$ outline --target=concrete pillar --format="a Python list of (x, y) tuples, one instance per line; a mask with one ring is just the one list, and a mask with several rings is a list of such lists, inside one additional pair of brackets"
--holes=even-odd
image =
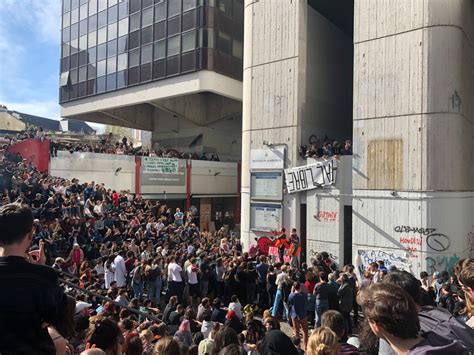
[(431, 274), (435, 271), (449, 271), (456, 260), (472, 252), (469, 236), (474, 232), (474, 104), (474, 2), (467, 0), (391, 1), (355, 0), (354, 52), (354, 143), (353, 186), (354, 190), (353, 217), (354, 262), (362, 268), (370, 261), (378, 259), (391, 260), (390, 264), (409, 269), (416, 274), (424, 270)]
[[(250, 149), (263, 148), (263, 141), (286, 145), (289, 149), (284, 166), (289, 167), (298, 165), (297, 150), (301, 133), (302, 107), (305, 79), (304, 81), (306, 55), (306, 20), (307, 2), (302, 0), (279, 0), (277, 5), (274, 0), (263, 0), (259, 1), (245, 0), (243, 107), (242, 142), (242, 205), (241, 238), (245, 249), (255, 242), (257, 235), (250, 230)], [(283, 226), (287, 228), (299, 228), (300, 199), (298, 194), (285, 196), (283, 203)]]

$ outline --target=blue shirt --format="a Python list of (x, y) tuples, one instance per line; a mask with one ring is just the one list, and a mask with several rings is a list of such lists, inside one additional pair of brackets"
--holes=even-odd
[(304, 319), (307, 315), (307, 295), (302, 293), (298, 293), (294, 292), (296, 293), (291, 293), (289, 296), (288, 301), (290, 308), (290, 316), (293, 318), (298, 318), (299, 320)]

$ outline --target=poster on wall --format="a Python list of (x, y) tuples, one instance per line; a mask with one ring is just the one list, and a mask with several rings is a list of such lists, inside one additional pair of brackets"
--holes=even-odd
[(284, 169), (285, 147), (281, 146), (282, 147), (268, 147), (261, 149), (251, 149), (251, 153), (250, 169)]
[(288, 193), (293, 193), (332, 185), (336, 182), (337, 159), (331, 159), (313, 164), (287, 169), (285, 169), (285, 180), (286, 188)]
[(262, 200), (276, 200), (281, 201), (283, 197), (283, 177), (282, 171), (263, 171), (257, 172), (253, 171), (251, 174), (251, 199)]
[(267, 231), (276, 230), (281, 228), (282, 220), (282, 208), (281, 204), (273, 204), (255, 203), (251, 203), (251, 208), (250, 212), (251, 218), (251, 229), (259, 231)]
[(185, 160), (170, 158), (146, 157), (142, 157), (141, 166), (141, 184), (147, 186), (153, 185), (168, 186), (181, 186), (185, 184)]

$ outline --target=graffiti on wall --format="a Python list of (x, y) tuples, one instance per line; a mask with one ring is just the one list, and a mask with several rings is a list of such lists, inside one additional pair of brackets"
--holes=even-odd
[(339, 212), (329, 211), (320, 211), (313, 217), (320, 221), (331, 222), (336, 221), (338, 213)]
[(394, 228), (394, 231), (398, 233), (408, 233), (419, 234), (425, 237), (427, 247), (432, 250), (438, 252), (443, 252), (449, 249), (451, 244), (450, 239), (447, 235), (437, 232), (437, 228), (423, 228), (407, 226), (399, 225)]
[(388, 269), (394, 265), (397, 269), (410, 271), (410, 263), (407, 257), (404, 252), (394, 251), (390, 250), (368, 249), (357, 249), (356, 267), (358, 268), (360, 274), (363, 274), (372, 262), (376, 262), (380, 260), (384, 260), (386, 268)]
[(459, 257), (454, 254), (454, 255), (427, 256), (425, 259), (426, 263), (426, 271), (431, 277), (436, 271), (440, 272), (447, 271), (451, 273), (453, 268), (459, 259)]

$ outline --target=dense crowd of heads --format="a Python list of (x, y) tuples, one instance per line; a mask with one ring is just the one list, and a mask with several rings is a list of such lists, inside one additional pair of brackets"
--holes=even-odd
[[(120, 354), (302, 354), (305, 350), (308, 355), (365, 353), (370, 354), (397, 352), (416, 349), (430, 349), (431, 353), (466, 353), (474, 340), (472, 327), (474, 320), (474, 259), (462, 259), (451, 273), (421, 274), (419, 280), (407, 272), (385, 268), (383, 261), (371, 264), (360, 280), (351, 264), (341, 268), (323, 251), (308, 264), (300, 264), (294, 254), (288, 263), (277, 262), (274, 257), (244, 252), (237, 234), (225, 226), (214, 232), (199, 229), (193, 213), (170, 207), (166, 203), (145, 200), (127, 191), (117, 192), (94, 182), (85, 183), (41, 174), (30, 164), (14, 156), (4, 156), (0, 161), (2, 204), (0, 208), (0, 250), (5, 258), (0, 257), (0, 276), (9, 280), (10, 289), (0, 297), (0, 302), (12, 309), (28, 297), (28, 286), (44, 295), (27, 307), (39, 306), (29, 311), (28, 317), (40, 316), (54, 302), (55, 312), (48, 311), (42, 324), (57, 353)], [(27, 328), (35, 324), (0, 307), (0, 352), (10, 354), (7, 345), (16, 344), (9, 335), (24, 328), (23, 346), (28, 345)], [(33, 270), (8, 256), (27, 249), (27, 257), (32, 264), (46, 262), (62, 287), (40, 282), (22, 283)], [(294, 228), (287, 237), (283, 229), (277, 237), (279, 251), (299, 249), (298, 233)], [(42, 269), (40, 277), (52, 278), (51, 274)], [(37, 337), (37, 349), (46, 338)], [(457, 333), (446, 329), (457, 326)], [(19, 270), (18, 277), (11, 270)], [(363, 321), (358, 320), (362, 310)], [(38, 354), (49, 353), (36, 350)]]
[(305, 145), (300, 146), (298, 150), (299, 155), (301, 159), (312, 158), (325, 158), (333, 156), (348, 155), (352, 155), (352, 142), (350, 139), (346, 139), (343, 146), (338, 140), (330, 139), (326, 137), (322, 140), (317, 138), (311, 139), (309, 146)]

